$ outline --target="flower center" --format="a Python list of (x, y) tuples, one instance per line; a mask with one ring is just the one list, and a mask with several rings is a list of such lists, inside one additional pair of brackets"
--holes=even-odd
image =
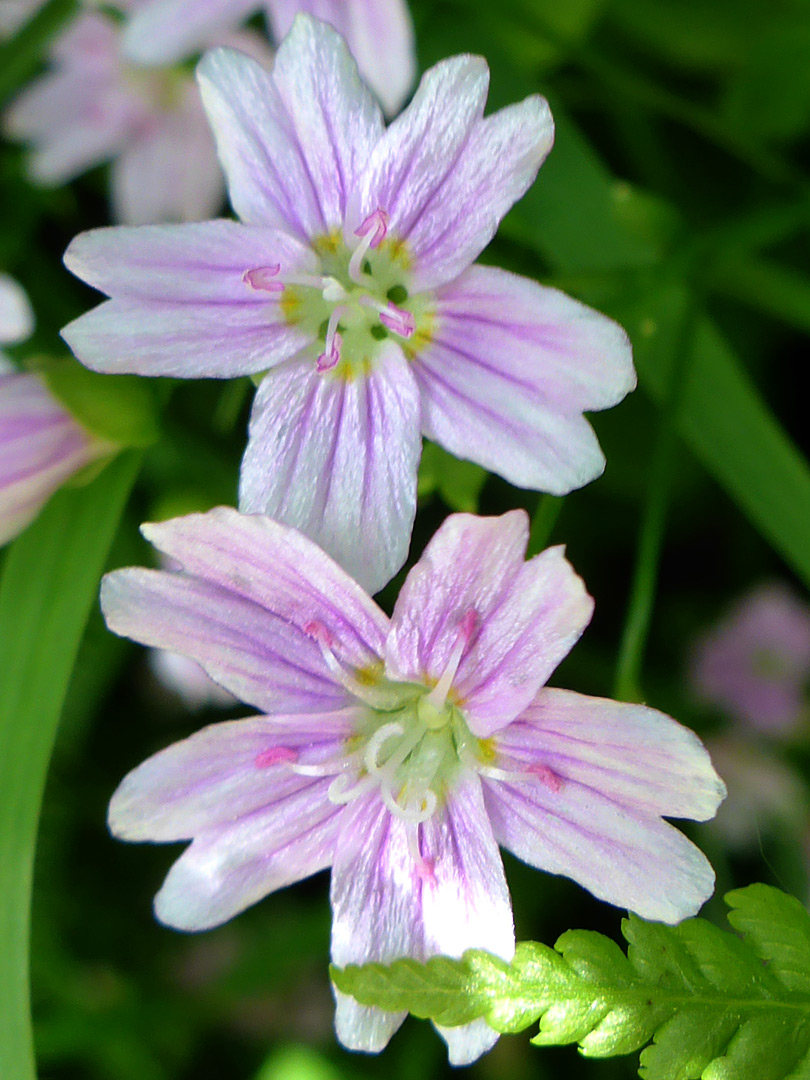
[(357, 243), (350, 250), (339, 231), (317, 238), (312, 244), (319, 261), (319, 272), (312, 274), (286, 273), (280, 263), (254, 268), (244, 272), (243, 280), (249, 288), (266, 292), (279, 304), (286, 320), (312, 335), (317, 342), (316, 369), (348, 378), (370, 373), (384, 342), (390, 338), (399, 343), (410, 357), (430, 339), (431, 316), (426, 297), (409, 295), (406, 285), (409, 261), (404, 244), (388, 235), (388, 214), (379, 208), (368, 216), (356, 231)]

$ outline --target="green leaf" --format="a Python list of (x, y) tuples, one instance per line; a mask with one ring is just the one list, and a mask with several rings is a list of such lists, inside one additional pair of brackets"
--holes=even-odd
[(0, 1010), (0, 1076), (23, 1080), (35, 1077), (31, 1036), (28, 965), (30, 895), (40, 806), (53, 742), (76, 653), (115, 531), (138, 468), (140, 456), (130, 452), (113, 461), (92, 484), (80, 489), (59, 491), (36, 521), (9, 547), (0, 581), (0, 843), (0, 979), (3, 1006)]
[(418, 493), (420, 497), (430, 495), (437, 491), (450, 510), (473, 513), (477, 511), (480, 493), (488, 475), (485, 469), (469, 461), (459, 460), (436, 444), (425, 441), (419, 470)]
[(49, 361), (43, 366), (42, 373), (51, 391), (83, 426), (98, 436), (121, 447), (145, 448), (156, 442), (159, 436), (159, 426), (157, 405), (150, 380), (130, 375), (103, 375), (89, 370), (71, 358)]
[(511, 964), (480, 950), (468, 950), (460, 960), (437, 956), (424, 963), (405, 958), (387, 966), (379, 964), (331, 969), (336, 987), (362, 1003), (393, 1011), (403, 1010), (451, 1027), (483, 1018), (498, 1032), (519, 1032), (539, 1020), (539, 1032), (531, 1041), (540, 1046), (578, 1043), (583, 1054), (596, 1058), (622, 1055), (642, 1049), (639, 1074), (647, 1080), (798, 1080), (810, 1071), (810, 916), (799, 900), (760, 883), (728, 894), (729, 921), (743, 938), (696, 917), (673, 927), (629, 916), (622, 928), (629, 947), (626, 955), (611, 939), (591, 931), (568, 931), (553, 948), (530, 942), (519, 944)]

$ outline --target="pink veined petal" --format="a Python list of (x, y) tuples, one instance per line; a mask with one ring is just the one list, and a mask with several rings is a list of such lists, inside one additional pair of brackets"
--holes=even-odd
[[(354, 183), (354, 168), (361, 166), (383, 127), (378, 108), (358, 77), (355, 66), (341, 39), (329, 28), (302, 16), (278, 53), (275, 66), (282, 72), (278, 81), (254, 61), (237, 51), (218, 48), (206, 54), (198, 67), (198, 81), (227, 179), (232, 206), (243, 222), (278, 226), (305, 240), (324, 235), (342, 224), (347, 194)], [(290, 78), (314, 97), (314, 102), (289, 85)]]
[(482, 115), (488, 87), (488, 67), (481, 57), (459, 56), (441, 62), (425, 73), (410, 105), (388, 128), (374, 146), (349, 207), (346, 229), (347, 237), (370, 214), (380, 208), (388, 214), (390, 231), (395, 237), (407, 239), (420, 218), (431, 204), (452, 172), (464, 145)]
[(335, 805), (328, 798), (329, 779), (298, 778), (304, 782), (293, 791), (273, 793), (271, 788), (267, 805), (230, 823), (200, 832), (186, 851), (174, 864), (155, 900), (155, 914), (160, 921), (175, 928), (192, 931), (205, 930), (223, 923), (274, 891), (312, 875), (329, 866), (332, 862), (336, 839), (344, 807)]
[[(126, 776), (112, 797), (108, 817), (110, 830), (119, 840), (167, 842), (191, 839), (205, 832), (224, 828), (312, 785), (312, 778), (296, 774), (287, 761), (316, 764), (341, 755), (343, 742), (351, 733), (355, 713), (349, 709), (332, 713), (289, 716), (257, 717), (213, 724), (153, 755)], [(278, 751), (278, 763), (272, 763), (272, 751)], [(281, 749), (291, 751), (287, 759), (282, 755)]]
[(190, 81), (182, 103), (147, 125), (112, 164), (112, 198), (114, 219), (132, 226), (164, 221), (194, 222), (212, 218), (221, 210), (225, 191), (215, 147), (196, 85)]
[(508, 724), (525, 708), (581, 634), (592, 613), (593, 603), (559, 547), (551, 548), (526, 563), (523, 559), (528, 538), (528, 517), (518, 509), (495, 519), (462, 514), (453, 515), (441, 526), (406, 579), (397, 601), (385, 652), (387, 673), (396, 680), (438, 681), (464, 636), (466, 640), (452, 685), (456, 697), (460, 699), (467, 720), (475, 734), (484, 738)]
[(712, 764), (709, 754), (694, 732), (661, 712), (649, 707), (587, 696), (565, 690), (545, 687), (518, 719), (495, 735), (496, 752), (509, 760), (504, 769), (534, 765), (546, 766), (564, 785), (568, 780), (595, 790), (640, 813), (704, 821), (713, 818), (726, 791)]
[(25, 341), (33, 331), (34, 323), (34, 315), (26, 293), (16, 281), (6, 274), (0, 274), (0, 343), (11, 344)]
[[(602, 777), (587, 759), (590, 748), (586, 747), (582, 766), (556, 758), (538, 760), (535, 774), (527, 773), (525, 780), (484, 779), (485, 800), (498, 842), (530, 865), (572, 878), (602, 900), (626, 908), (647, 919), (674, 924), (695, 913), (714, 890), (714, 872), (703, 854), (680, 832), (649, 808), (658, 802), (673, 807), (668, 813), (689, 813), (690, 792), (662, 791), (657, 797), (652, 790), (660, 776), (652, 776), (648, 787), (633, 774), (643, 771), (649, 753), (642, 750), (635, 768), (628, 764), (628, 796), (623, 797), (623, 784), (606, 769)], [(719, 802), (724, 790), (704, 756), (695, 752), (691, 796), (695, 816), (706, 817)], [(560, 702), (573, 713), (580, 706), (587, 713), (600, 707), (587, 697), (572, 705), (573, 696), (545, 690), (538, 697), (539, 706), (549, 694), (551, 723)], [(521, 726), (514, 738), (523, 748), (534, 743)], [(509, 733), (496, 736), (496, 749), (510, 750)], [(680, 768), (689, 772), (676, 758), (674, 769)], [(539, 726), (543, 713), (534, 711)], [(653, 725), (661, 735), (663, 724)]]
[[(330, 894), (333, 913), (331, 959), (338, 967), (375, 961), (388, 962), (403, 956), (422, 958), (422, 940), (420, 880), (409, 848), (405, 822), (391, 815), (380, 801), (378, 791), (357, 799), (347, 807), (335, 849)], [(405, 1018), (405, 1012), (393, 1013), (362, 1005), (335, 989), (336, 1004), (335, 1028), (339, 1041), (349, 1049), (376, 1052), (383, 1049)]]
[(398, 111), (413, 84), (416, 68), (412, 22), (404, 0), (265, 0), (269, 20), (275, 39), (280, 42), (289, 31), (297, 14), (304, 11), (334, 27), (345, 40), (358, 65), (361, 75), (378, 96), (386, 113), (391, 116)]
[(414, 264), (411, 280), (413, 290), (421, 292), (452, 281), (474, 261), (494, 236), (504, 215), (525, 193), (534, 181), (540, 166), (551, 149), (554, 136), (554, 126), (548, 105), (544, 98), (534, 95), (475, 122), (452, 168), (439, 186), (422, 203), (405, 236)]
[(160, 304), (210, 303), (217, 311), (217, 321), (223, 317), (219, 305), (251, 306), (266, 311), (270, 309), (269, 294), (250, 288), (242, 278), (246, 270), (279, 263), (296, 273), (313, 273), (317, 268), (317, 262), (311, 251), (294, 238), (276, 229), (243, 225), (228, 219), (185, 224), (98, 228), (79, 234), (68, 247), (63, 260), (70, 271), (93, 287), (113, 297), (147, 300)]
[(629, 341), (618, 324), (561, 293), (496, 268), (472, 267), (455, 282), (438, 291), (433, 339), (414, 361), (414, 372), (422, 392), (424, 433), (459, 457), (475, 461), (518, 486), (562, 494), (587, 483), (601, 473), (605, 462), (593, 432), (582, 411), (606, 408), (618, 403), (636, 385)]
[(124, 373), (185, 378), (231, 378), (261, 372), (296, 354), (309, 341), (308, 336), (286, 322), (275, 304), (249, 299), (242, 303), (235, 301), (163, 302), (125, 298), (106, 301), (62, 329), (61, 335), (80, 361), (91, 369), (111, 374)]
[(259, 388), (250, 424), (250, 438), (242, 465), (239, 508), (250, 513), (262, 512), (296, 528), (312, 538), (372, 594), (384, 586), (406, 560), (416, 505), (416, 477), (421, 448), (419, 401), (414, 379), (399, 348), (391, 344), (379, 353), (374, 370), (369, 375), (344, 376), (318, 372), (313, 357), (306, 354), (268, 374)]
[(134, 11), (125, 28), (122, 41), (124, 54), (136, 63), (150, 65), (170, 64), (186, 58), (209, 44), (218, 34), (235, 28), (261, 6), (261, 0), (147, 0)]
[[(460, 957), (467, 948), (484, 949), (509, 961), (514, 953), (514, 932), (511, 903), (499, 851), (484, 804), (480, 781), (476, 775), (466, 775), (456, 782), (448, 796), (445, 809), (431, 818), (421, 828), (420, 849), (429, 871), (424, 874), (421, 887), (424, 957), (437, 954)], [(468, 1065), (493, 1046), (499, 1035), (482, 1020), (459, 1027), (438, 1029), (448, 1044), (450, 1064)]]
[[(181, 564), (185, 571), (264, 608), (289, 625), (291, 638), (312, 633), (311, 624), (318, 624), (327, 631), (336, 655), (352, 666), (363, 667), (379, 662), (389, 624), (388, 619), (358, 584), (310, 540), (292, 528), (264, 516), (243, 514), (222, 506), (205, 514), (196, 514), (142, 527), (143, 534), (160, 550)], [(312, 642), (313, 651), (320, 654), (317, 646)]]
[(0, 543), (5, 543), (30, 523), (54, 491), (71, 476), (86, 465), (114, 449), (82, 428), (55, 398), (38, 375), (0, 372)]
[(238, 593), (210, 582), (176, 573), (129, 568), (108, 574), (102, 582), (101, 605), (110, 630), (140, 643), (181, 653), (199, 663), (210, 677), (241, 700), (267, 712), (308, 713), (330, 711), (346, 706), (349, 697), (327, 668), (319, 649), (301, 630)]

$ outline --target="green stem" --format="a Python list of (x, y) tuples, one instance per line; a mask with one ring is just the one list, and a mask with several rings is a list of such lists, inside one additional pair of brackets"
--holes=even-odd
[(60, 491), (30, 528), (8, 550), (0, 586), (0, 880), (0, 1077), (10, 1080), (32, 1080), (36, 1076), (30, 1010), (29, 971), (30, 912), (35, 849), (42, 796), (58, 722), (79, 644), (115, 532), (140, 462), (140, 454), (125, 452), (85, 488)]
[(547, 545), (563, 506), (564, 498), (546, 494), (541, 496), (534, 514), (531, 520), (530, 533), (527, 552), (527, 557), (531, 557), (544, 549)]
[(15, 37), (0, 46), (0, 105), (4, 104), (34, 73), (46, 49), (55, 35), (78, 8), (78, 0), (48, 0), (44, 7), (19, 32)]
[(679, 441), (677, 432), (678, 414), (688, 378), (689, 359), (693, 349), (693, 335), (696, 319), (696, 303), (693, 297), (688, 300), (683, 314), (667, 391), (661, 406), (661, 418), (652, 460), (647, 495), (643, 511), (627, 613), (619, 648), (613, 696), (624, 701), (644, 701), (640, 686), (640, 674), (653, 611), (666, 518)]

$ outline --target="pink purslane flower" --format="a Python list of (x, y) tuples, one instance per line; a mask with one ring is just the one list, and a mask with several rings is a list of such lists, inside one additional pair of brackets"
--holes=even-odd
[(810, 685), (810, 607), (782, 584), (760, 586), (738, 602), (725, 618), (698, 643), (692, 658), (690, 678), (694, 692), (699, 699), (717, 707), (731, 718), (756, 729), (772, 733), (785, 733), (795, 729), (808, 715), (808, 689)]
[(209, 44), (212, 36), (234, 26), (235, 22), (263, 9), (275, 41), (281, 41), (291, 29), (295, 16), (300, 12), (306, 12), (333, 26), (344, 38), (359, 67), (360, 73), (377, 95), (388, 115), (393, 115), (400, 109), (413, 84), (416, 70), (412, 24), (405, 0), (147, 0), (127, 28), (124, 39), (125, 52), (135, 61), (145, 64), (171, 63)]
[[(695, 912), (713, 889), (713, 873), (704, 855), (662, 816), (703, 820), (713, 816), (725, 790), (695, 734), (651, 708), (592, 698), (544, 685), (589, 621), (593, 603), (558, 547), (524, 562), (529, 520), (522, 510), (493, 519), (457, 514), (446, 520), (408, 576), (390, 621), (352, 578), (302, 534), (266, 517), (222, 509), (144, 527), (145, 535), (184, 569), (178, 573), (131, 568), (109, 574), (103, 583), (102, 604), (110, 629), (146, 644), (183, 653), (201, 664), (212, 678), (263, 715), (213, 725), (155, 755), (126, 777), (111, 800), (109, 820), (114, 835), (131, 841), (193, 841), (171, 870), (155, 901), (157, 917), (169, 926), (196, 931), (219, 925), (271, 892), (331, 866), (332, 958), (339, 965), (462, 952), (476, 946), (508, 958), (515, 947), (511, 907), (498, 844), (537, 868), (574, 878), (602, 900), (672, 924)], [(340, 1040), (349, 1048), (380, 1051), (404, 1017), (364, 1007), (338, 994), (336, 1026)], [(497, 1034), (482, 1023), (443, 1031), (454, 1064), (470, 1062), (494, 1043)]]
[(618, 325), (555, 290), (498, 269), (469, 265), (493, 237), (503, 213), (527, 190), (552, 143), (552, 123), (545, 100), (535, 96), (483, 119), (489, 72), (482, 58), (463, 56), (440, 63), (426, 74), (407, 110), (387, 129), (340, 36), (324, 24), (300, 15), (276, 57), (272, 75), (240, 53), (216, 49), (202, 60), (197, 74), (240, 222), (220, 221), (187, 226), (96, 230), (74, 239), (65, 257), (69, 269), (113, 298), (68, 326), (63, 334), (81, 361), (95, 370), (189, 377), (254, 376), (259, 383), (241, 475), (240, 508), (287, 522), (310, 536), (373, 593), (389, 580), (406, 559), (416, 504), (416, 480), (422, 435), (522, 486), (562, 494), (600, 474), (605, 461), (583, 411), (616, 404), (635, 385), (629, 343)]
[[(42, 376), (18, 371), (0, 354), (0, 544), (6, 543), (30, 523), (53, 492), (80, 469), (113, 449), (83, 428), (53, 395)], [(18, 284), (5, 275), (0, 275), (0, 344), (15, 344), (26, 339), (33, 329), (33, 315), (26, 296)]]
[[(32, 145), (28, 166), (33, 179), (44, 185), (61, 185), (89, 169), (107, 161), (112, 161), (111, 190), (114, 219), (130, 224), (177, 220), (192, 221), (208, 218), (221, 208), (225, 191), (213, 140), (194, 80), (183, 68), (141, 69), (124, 58), (121, 48), (122, 25), (110, 15), (90, 11), (79, 14), (53, 46), (51, 70), (22, 92), (5, 113), (5, 132)], [(118, 0), (118, 7), (135, 10), (141, 0)], [(244, 45), (255, 49), (254, 41), (245, 34)]]

